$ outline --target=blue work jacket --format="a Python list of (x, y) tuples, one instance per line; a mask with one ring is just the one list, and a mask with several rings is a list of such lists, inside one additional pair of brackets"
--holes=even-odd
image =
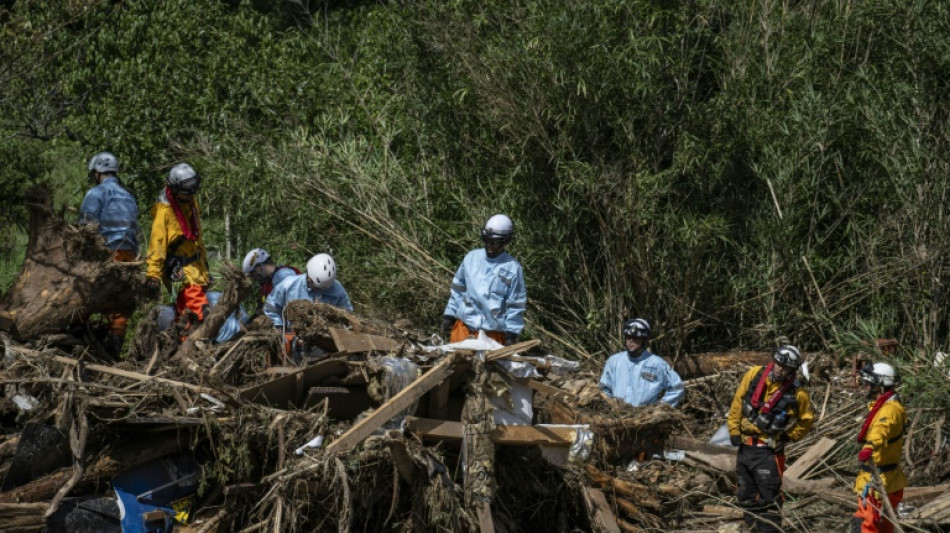
[(137, 252), (138, 248), (137, 236), (138, 232), (138, 209), (137, 204), (133, 196), (121, 186), (116, 177), (108, 177), (87, 192), (80, 207), (80, 223), (98, 223), (100, 232), (110, 250), (131, 250)]
[(645, 350), (637, 357), (632, 359), (627, 351), (616, 353), (608, 359), (599, 383), (601, 389), (611, 397), (619, 398), (634, 406), (651, 405), (661, 401), (675, 407), (684, 395), (685, 389), (683, 381), (667, 362), (657, 355)]
[(353, 307), (345, 290), (341, 284), (335, 280), (329, 288), (312, 290), (307, 283), (307, 274), (300, 274), (288, 277), (275, 287), (266, 299), (264, 306), (264, 313), (271, 320), (275, 327), (290, 326), (284, 323), (283, 312), (285, 307), (289, 302), (297, 300), (304, 300), (327, 303), (348, 311), (353, 311)]
[(469, 251), (456, 272), (451, 285), (451, 294), (443, 314), (459, 319), (471, 330), (499, 331), (518, 335), (522, 332), (524, 325), (524, 315), (527, 297), (522, 267), (509, 253), (503, 252), (494, 258), (488, 258), (484, 248)]

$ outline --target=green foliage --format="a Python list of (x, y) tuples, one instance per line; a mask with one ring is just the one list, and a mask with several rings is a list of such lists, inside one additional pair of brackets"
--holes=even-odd
[(525, 266), (529, 293), (528, 334), (554, 339), (564, 352), (615, 352), (621, 319), (637, 314), (653, 321), (662, 353), (740, 346), (767, 347), (781, 335), (805, 347), (847, 346), (872, 323), (879, 334), (932, 349), (948, 344), (946, 255), (950, 248), (947, 118), (950, 71), (950, 7), (940, 3), (842, 2), (778, 3), (517, 0), (503, 1), (332, 2), (311, 13), (295, 2), (224, 1), (108, 2), (81, 0), (50, 7), (35, 1), (18, 2), (0, 14), (3, 64), (0, 133), (11, 140), (0, 153), (18, 164), (0, 169), (3, 220), (22, 220), (21, 187), (27, 182), (56, 180), (64, 203), (79, 202), (85, 158), (101, 149), (115, 150), (144, 214), (173, 163), (187, 159), (206, 177), (200, 194), (209, 244), (222, 251), (229, 236), (237, 260), (251, 247), (265, 246), (281, 261), (301, 266), (313, 252), (331, 251), (360, 313), (408, 317), (431, 331), (440, 318), (452, 272), (468, 249), (477, 246), (477, 227), (494, 212), (510, 213), (519, 232), (510, 250)]

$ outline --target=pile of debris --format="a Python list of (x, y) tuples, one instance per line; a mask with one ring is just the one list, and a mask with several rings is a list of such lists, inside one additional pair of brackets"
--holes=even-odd
[[(451, 345), (390, 324), (365, 319), (322, 303), (292, 302), (285, 312), (302, 340), (315, 349), (293, 362), (283, 355), (283, 336), (261, 321), (251, 321), (241, 336), (218, 345), (210, 341), (250, 289), (239, 271), (224, 272), (225, 294), (199, 328), (180, 322), (161, 332), (155, 307), (143, 313), (124, 360), (110, 360), (91, 335), (66, 334), (78, 321), (88, 325), (91, 315), (129, 307), (139, 290), (135, 276), (117, 276), (124, 288), (108, 300), (88, 300), (86, 284), (130, 268), (74, 244), (90, 239), (85, 230), (50, 223), (51, 211), (38, 202), (24, 274), (0, 302), (3, 366), (0, 370), (0, 532), (259, 531), (637, 531), (729, 527), (742, 517), (732, 498), (735, 449), (705, 442), (721, 423), (742, 369), (762, 357), (700, 357), (677, 364), (689, 379), (686, 407), (678, 411), (663, 405), (635, 409), (601, 395), (595, 381), (600, 370), (544, 353), (534, 340), (503, 348), (485, 337)], [(812, 530), (822, 520), (835, 530), (847, 521), (854, 499), (847, 486), (856, 446), (848, 442), (863, 404), (833, 367), (812, 386), (827, 386), (814, 436), (790, 447), (786, 486), (795, 497), (785, 508), (790, 530)], [(948, 462), (926, 461), (915, 455), (909, 470), (912, 481), (927, 479), (932, 486), (908, 490), (907, 502), (919, 508), (905, 519), (921, 527), (948, 521)], [(928, 438), (934, 459), (948, 459), (938, 412), (918, 411), (908, 434), (909, 448), (921, 453)], [(44, 306), (35, 302), (38, 278), (49, 287)], [(57, 260), (86, 266), (56, 274)]]

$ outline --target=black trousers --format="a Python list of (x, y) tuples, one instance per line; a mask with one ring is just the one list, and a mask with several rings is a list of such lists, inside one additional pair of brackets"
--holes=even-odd
[(744, 445), (739, 446), (737, 458), (737, 494), (738, 504), (744, 511), (744, 521), (755, 531), (770, 533), (781, 531), (781, 510), (784, 500), (781, 488), (782, 484), (782, 472), (784, 468), (784, 454), (779, 454), (769, 448)]

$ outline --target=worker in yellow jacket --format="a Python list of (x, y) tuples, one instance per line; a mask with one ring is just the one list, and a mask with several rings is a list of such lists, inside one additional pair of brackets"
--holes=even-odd
[(147, 274), (146, 287), (156, 295), (160, 290), (163, 281), (169, 289), (172, 282), (181, 284), (176, 301), (176, 315), (181, 315), (186, 309), (197, 315), (198, 322), (203, 321), (208, 304), (206, 289), (209, 282), (209, 273), (207, 255), (200, 224), (198, 203), (194, 196), (199, 190), (201, 178), (191, 166), (181, 162), (170, 170), (166, 185), (152, 209), (153, 218), (147, 262)]
[(783, 345), (774, 351), (772, 361), (766, 366), (756, 366), (747, 371), (742, 379), (734, 397), (727, 419), (731, 445), (738, 447), (737, 462), (737, 503), (744, 511), (744, 520), (755, 532), (781, 532), (781, 507), (785, 500), (781, 489), (785, 463), (784, 447), (786, 442), (799, 440), (807, 434), (814, 422), (808, 393), (794, 377), (803, 361), (799, 350), (792, 345)]
[[(899, 380), (895, 370), (890, 364), (880, 362), (865, 366), (860, 372), (860, 379), (866, 390), (869, 410), (858, 436), (858, 441), (862, 446), (859, 452), (860, 471), (856, 478), (854, 489), (859, 495), (858, 507), (852, 522), (852, 533), (890, 533), (894, 531), (894, 525), (888, 516), (880, 490), (885, 492), (892, 508), (896, 509), (902, 499), (907, 480), (900, 463), (907, 420), (905, 411), (895, 390)], [(875, 479), (875, 472), (881, 481)]]

